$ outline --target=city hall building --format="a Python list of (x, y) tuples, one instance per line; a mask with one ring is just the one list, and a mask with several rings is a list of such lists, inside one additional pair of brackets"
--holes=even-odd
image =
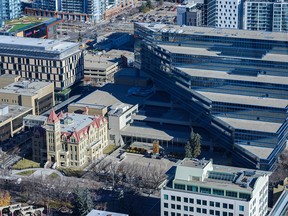
[(287, 34), (276, 32), (262, 32), (231, 29), (222, 29), (195, 27), (142, 23), (135, 23), (135, 56), (136, 66), (148, 74), (153, 80), (155, 85), (169, 93), (174, 101), (190, 112), (191, 116), (190, 122), (200, 125), (206, 130), (215, 146), (220, 146), (232, 153), (235, 165), (266, 170), (272, 169), (277, 158), (286, 146), (287, 136), (288, 79), (287, 75), (288, 61), (288, 49)]
[(83, 167), (102, 158), (103, 156), (103, 150), (108, 144), (108, 122), (104, 117), (87, 115), (88, 114), (65, 113), (61, 112), (57, 115), (52, 108), (48, 117), (43, 124), (43, 116), (29, 116), (29, 118), (25, 118), (25, 126), (30, 125), (36, 121), (43, 125), (34, 125), (34, 133), (32, 138), (33, 160), (43, 164), (47, 162), (58, 167)]
[(23, 78), (34, 80), (46, 81), (50, 81), (54, 82), (55, 90), (63, 90), (81, 80), (84, 75), (84, 61), (82, 52), (79, 48), (79, 44), (77, 43), (66, 42), (58, 40), (16, 37), (10, 36), (0, 36), (0, 70), (1, 74), (12, 74), (19, 75)]

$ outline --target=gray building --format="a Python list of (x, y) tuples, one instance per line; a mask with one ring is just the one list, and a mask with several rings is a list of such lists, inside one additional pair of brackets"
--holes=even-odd
[(0, 36), (0, 66), (1, 74), (12, 74), (19, 75), (23, 78), (54, 82), (55, 90), (62, 90), (81, 80), (84, 75), (84, 61), (82, 53), (77, 43), (64, 42), (59, 40), (53, 40), (33, 38), (27, 38), (7, 36)]
[(202, 3), (194, 3), (196, 4), (182, 5), (178, 6), (177, 9), (177, 25), (199, 26), (203, 26), (203, 10), (204, 8)]
[(270, 1), (266, 0), (248, 0), (243, 3), (244, 5), (243, 28), (249, 30), (271, 31), (284, 32), (288, 31), (288, 0), (274, 0)]

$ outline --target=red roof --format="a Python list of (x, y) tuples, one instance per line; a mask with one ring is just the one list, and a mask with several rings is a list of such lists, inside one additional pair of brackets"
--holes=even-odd
[(54, 110), (54, 108), (52, 108), (50, 112), (49, 116), (47, 120), (47, 123), (55, 123), (59, 121), (59, 119), (56, 114)]

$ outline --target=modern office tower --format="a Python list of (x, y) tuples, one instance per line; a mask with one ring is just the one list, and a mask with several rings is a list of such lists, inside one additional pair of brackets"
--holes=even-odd
[(282, 0), (274, 0), (270, 1), (264, 0), (248, 0), (244, 2), (243, 29), (252, 30), (271, 31), (284, 32), (288, 32), (288, 1)]
[(19, 17), (21, 13), (21, 5), (20, 0), (0, 0), (0, 27), (2, 23), (2, 22), (6, 20), (9, 20), (14, 19)]
[[(107, 120), (103, 117), (91, 116), (86, 114), (66, 113), (59, 113), (57, 116), (53, 109), (52, 110), (44, 125), (39, 126), (34, 128), (34, 135), (32, 139), (33, 155), (33, 160), (37, 161), (44, 164), (48, 161), (54, 164), (55, 163), (57, 167), (83, 167), (103, 157), (103, 150), (108, 144), (108, 125)], [(42, 120), (43, 116), (40, 117)], [(37, 116), (35, 116), (36, 120)]]
[(206, 0), (208, 1), (203, 4), (207, 4), (207, 25), (211, 27), (228, 28), (237, 28), (241, 29), (242, 27), (242, 17), (243, 11), (242, 0)]
[(104, 14), (106, 9), (106, 0), (52, 0), (54, 1), (46, 0), (36, 0), (32, 5), (32, 9), (26, 9), (30, 15), (30, 13), (41, 16), (49, 13), (42, 10), (48, 10), (51, 16), (51, 12), (55, 17), (60, 18), (71, 20), (86, 21), (98, 21), (104, 18)]
[(221, 29), (198, 27), (184, 27), (159, 24), (152, 25), (147, 23), (135, 23), (134, 30), (135, 40), (135, 65), (140, 68), (150, 76), (156, 85), (170, 94), (174, 101), (190, 112), (192, 125), (200, 125), (208, 131), (215, 146), (221, 146), (231, 152), (235, 165), (266, 170), (271, 170), (278, 156), (286, 146), (287, 132), (288, 79), (286, 75), (288, 64), (288, 53), (287, 34), (278, 32), (264, 32), (229, 29)]
[(36, 0), (32, 2), (32, 6), (33, 8), (37, 8), (45, 10), (56, 11), (61, 10), (61, 0), (52, 0), (46, 1), (48, 0)]
[(55, 90), (62, 90), (81, 80), (84, 75), (84, 61), (83, 56), (78, 44), (76, 43), (65, 42), (57, 40), (53, 40), (33, 38), (27, 38), (7, 36), (0, 36), (0, 66), (1, 74), (14, 74), (19, 75), (23, 78), (44, 81), (54, 82)]
[(217, 165), (213, 165), (211, 159), (210, 161), (185, 158), (176, 168), (176, 173), (174, 179), (165, 186), (161, 191), (161, 216), (180, 215), (189, 216), (187, 215), (201, 216), (205, 215), (226, 216), (253, 216), (266, 215), (268, 212), (268, 186), (269, 174), (262, 171), (248, 170), (241, 168)]

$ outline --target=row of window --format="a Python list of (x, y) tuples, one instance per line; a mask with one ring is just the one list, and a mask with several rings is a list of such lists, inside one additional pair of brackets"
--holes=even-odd
[[(209, 210), (209, 215), (222, 216), (234, 216), (234, 214), (230, 212), (225, 212), (225, 211), (220, 214), (220, 211)], [(192, 214), (188, 214), (184, 213), (184, 214), (172, 212), (171, 211), (170, 215), (168, 211), (164, 211), (164, 216), (191, 216), (195, 216)], [(205, 209), (197, 208), (196, 211), (197, 213), (208, 214), (208, 213), (207, 209)], [(240, 214), (237, 216), (244, 216), (244, 214)]]
[[(211, 194), (219, 196), (224, 196), (237, 198), (246, 199), (250, 199), (250, 194), (241, 193), (240, 192), (238, 197), (238, 192), (226, 190), (217, 189), (213, 189), (204, 187), (200, 187), (192, 185), (176, 184), (175, 182), (174, 187), (174, 189), (185, 190), (185, 189), (187, 185), (187, 191), (198, 192), (206, 194)], [(171, 200), (174, 201), (175, 201), (175, 196), (171, 196)], [(181, 197), (179, 197), (179, 198), (181, 202)], [(178, 197), (177, 198), (178, 200)]]

